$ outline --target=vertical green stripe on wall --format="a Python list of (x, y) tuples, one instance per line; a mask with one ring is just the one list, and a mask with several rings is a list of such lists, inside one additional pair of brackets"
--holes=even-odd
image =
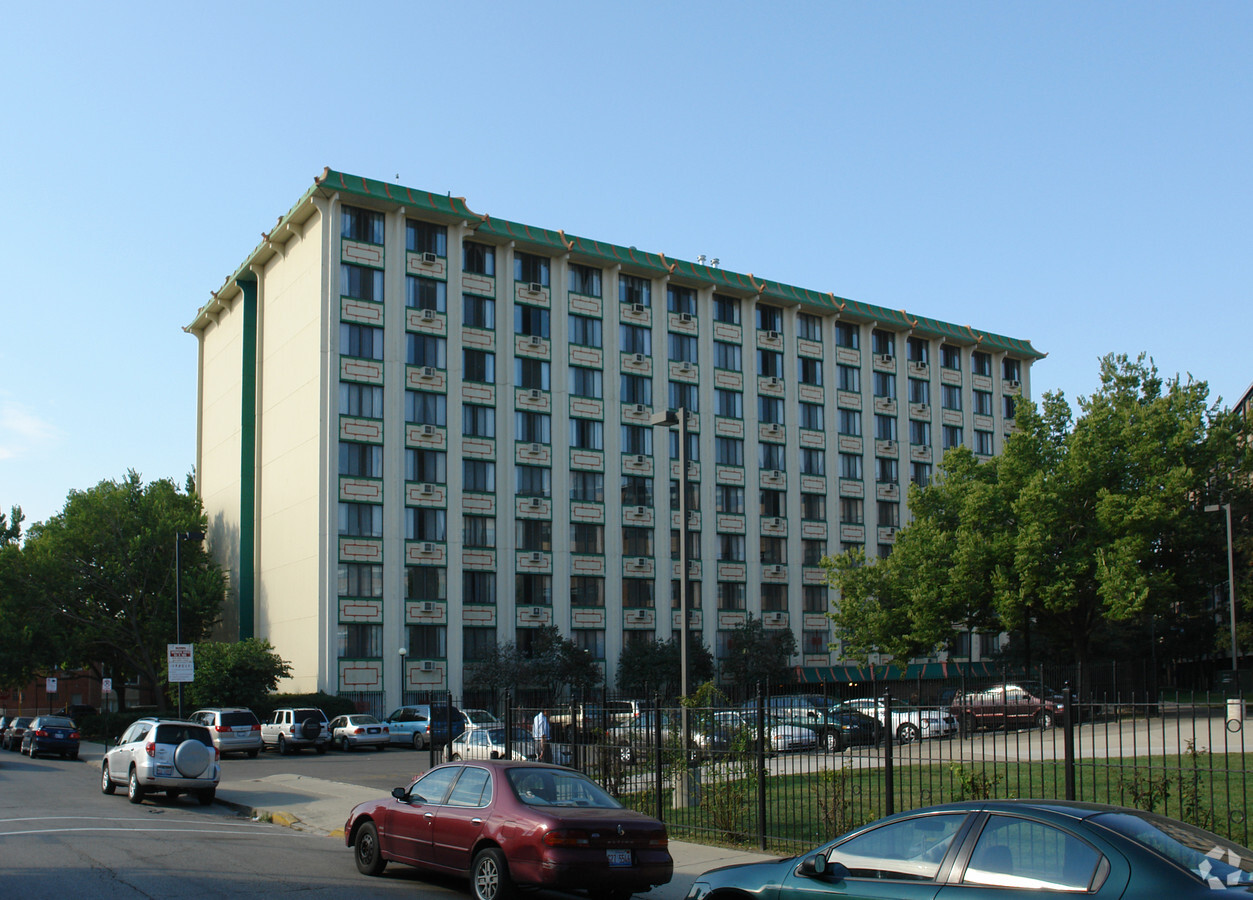
[(255, 281), (238, 282), (243, 295), (243, 342), (241, 384), (241, 433), (239, 547), (240, 573), (237, 595), (238, 605), (239, 640), (253, 639), (255, 628), (255, 535), (257, 399), (257, 285)]

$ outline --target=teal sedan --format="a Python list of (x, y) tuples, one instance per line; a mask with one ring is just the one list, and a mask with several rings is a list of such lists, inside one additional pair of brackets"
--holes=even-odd
[(1247, 892), (1253, 884), (1253, 851), (1195, 826), (1152, 813), (1122, 807), (1051, 800), (1008, 800), (955, 803), (902, 813), (871, 823), (807, 854), (789, 859), (714, 869), (700, 876), (688, 891), (687, 900), (818, 900), (829, 897), (847, 900), (997, 900), (1083, 896), (1127, 900), (1213, 898), (1215, 889)]

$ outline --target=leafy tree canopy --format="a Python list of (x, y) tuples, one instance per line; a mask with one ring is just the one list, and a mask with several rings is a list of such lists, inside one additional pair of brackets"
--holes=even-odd
[(189, 707), (245, 706), (255, 710), (264, 704), (268, 695), (277, 688), (281, 680), (290, 675), (290, 667), (266, 640), (252, 638), (235, 643), (201, 642), (195, 646), (195, 680), (185, 686), (185, 698)]
[(734, 629), (729, 637), (728, 654), (721, 664), (723, 679), (748, 692), (759, 682), (768, 686), (789, 680), (792, 657), (796, 649), (795, 638), (791, 629), (767, 629), (761, 621), (750, 614), (745, 621)]
[[(677, 639), (628, 642), (619, 658), (616, 681), (619, 692), (643, 698), (658, 694), (665, 700), (678, 697), (681, 689), (681, 648)], [(688, 682), (689, 690), (713, 678), (714, 671), (713, 655), (694, 633), (689, 638)]]
[(513, 641), (494, 647), (486, 658), (466, 666), (467, 687), (500, 694), (507, 690), (534, 690), (549, 698), (558, 698), (568, 691), (581, 692), (592, 690), (600, 684), (602, 677), (599, 665), (570, 639), (561, 635), (555, 626), (544, 626), (538, 629), (532, 640), (529, 652), (522, 652)]

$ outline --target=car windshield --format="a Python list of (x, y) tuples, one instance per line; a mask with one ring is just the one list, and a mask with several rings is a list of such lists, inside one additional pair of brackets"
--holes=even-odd
[(234, 712), (224, 712), (220, 714), (221, 723), (225, 726), (250, 726), (257, 723), (257, 719), (251, 712), (241, 711)]
[(1120, 834), (1184, 868), (1212, 886), (1221, 887), (1253, 884), (1253, 851), (1195, 826), (1144, 811), (1100, 813), (1091, 820)]
[(348, 717), (348, 721), (352, 724), (357, 725), (363, 725), (380, 724), (374, 716), (367, 714), (359, 714)]
[(183, 724), (162, 723), (158, 725), (156, 730), (155, 743), (174, 745), (180, 744), (187, 740), (197, 740), (212, 747), (212, 740), (208, 731), (202, 726), (194, 726)]
[(45, 727), (74, 727), (74, 723), (71, 719), (63, 717), (46, 717), (41, 720), (41, 725)]
[(324, 715), (319, 709), (298, 709), (293, 711), (293, 719), (298, 722), (302, 722), (311, 717), (320, 720), (324, 720)]
[(568, 770), (530, 767), (526, 768), (512, 768), (507, 771), (507, 777), (513, 791), (524, 804), (542, 806), (619, 809), (623, 806), (602, 788), (578, 772)]

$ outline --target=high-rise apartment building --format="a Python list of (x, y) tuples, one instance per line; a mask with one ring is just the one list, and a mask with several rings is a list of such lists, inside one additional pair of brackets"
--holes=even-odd
[(327, 170), (216, 292), (187, 329), (199, 338), (198, 483), (209, 517), (209, 547), (231, 576), (227, 635), (267, 637), (293, 666), (292, 689), (351, 693), (379, 708), (412, 691), (465, 688), (462, 668), (500, 641), (524, 647), (539, 626), (555, 625), (606, 667), (609, 680), (625, 643), (669, 637), (679, 629), (679, 429), (650, 425), (656, 411), (687, 409), (689, 599), (693, 632), (720, 658), (731, 630), (749, 615), (796, 633), (799, 666), (833, 664), (821, 557), (860, 544), (871, 557), (888, 553), (907, 515), (905, 485), (929, 480), (945, 449), (963, 443), (985, 458), (999, 452), (1039, 354), (1029, 343), (725, 270), (472, 213), (463, 200)]

